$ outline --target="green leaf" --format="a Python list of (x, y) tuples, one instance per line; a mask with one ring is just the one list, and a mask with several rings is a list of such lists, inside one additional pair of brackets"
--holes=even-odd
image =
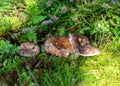
[(36, 24), (42, 21), (47, 17), (45, 16), (35, 16), (32, 20), (34, 25), (35, 24)]
[[(5, 58), (4, 59), (8, 57), (10, 57), (14, 56), (17, 50), (19, 50), (20, 47), (16, 47), (16, 46), (11, 44), (9, 43), (11, 42), (7, 41), (2, 40), (1, 42), (0, 40), (0, 59), (4, 56)], [(2, 60), (0, 60), (0, 61), (1, 61)]]
[(114, 26), (116, 26), (115, 22), (110, 19), (110, 23)]
[(65, 27), (60, 27), (62, 28), (58, 28), (58, 34), (61, 36), (65, 34)]
[(35, 0), (24, 0), (27, 5), (31, 6), (35, 4), (36, 4)]
[(120, 29), (116, 28), (113, 30), (114, 35), (117, 36), (119, 34), (120, 30)]
[(78, 32), (81, 34), (85, 34), (83, 29), (82, 29)]
[(21, 43), (22, 42), (30, 41), (31, 42), (37, 43), (37, 33), (36, 33), (33, 31), (29, 31), (28, 33), (21, 36), (18, 41)]

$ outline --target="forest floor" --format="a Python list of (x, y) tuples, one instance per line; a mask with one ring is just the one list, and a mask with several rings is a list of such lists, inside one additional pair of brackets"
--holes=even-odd
[[(115, 0), (74, 0), (45, 0), (0, 0), (0, 58), (0, 86), (120, 86), (120, 6), (119, 1)], [(68, 37), (69, 33), (79, 34), (83, 34), (90, 39), (91, 45), (95, 46), (100, 49), (100, 54), (95, 56), (77, 56), (72, 54), (67, 57), (60, 57), (47, 53), (44, 48), (44, 43), (47, 38), (51, 37), (55, 37), (64, 36)], [(41, 52), (37, 56), (29, 57), (24, 57), (16, 55), (16, 51), (20, 48), (20, 44), (27, 41), (32, 42), (38, 44)]]

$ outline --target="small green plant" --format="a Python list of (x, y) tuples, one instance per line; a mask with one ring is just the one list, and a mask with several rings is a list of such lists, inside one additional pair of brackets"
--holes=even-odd
[(19, 70), (17, 69), (22, 68), (21, 65), (22, 63), (23, 65), (23, 61), (19, 58), (21, 57), (15, 56), (14, 58), (10, 58), (6, 59), (1, 63), (3, 63), (3, 67), (1, 68), (0, 73), (2, 73), (6, 72), (6, 73), (13, 70)]
[(20, 39), (17, 41), (22, 42), (26, 42), (27, 41), (37, 43), (38, 39), (37, 41), (37, 32), (36, 34), (35, 30), (30, 30), (29, 32), (25, 34), (20, 36), (21, 37), (17, 39)]
[(19, 77), (18, 82), (19, 80), (20, 85), (27, 86), (25, 85), (31, 86), (35, 86), (35, 85), (34, 81), (33, 83), (30, 76), (28, 72), (23, 69), (21, 72), (20, 74), (19, 72)]
[(42, 10), (41, 6), (37, 6), (39, 5), (37, 1), (33, 0), (32, 1), (28, 0), (25, 0), (26, 5), (27, 3), (26, 10), (30, 15), (30, 20), (28, 24), (29, 25), (34, 25), (39, 23), (45, 19), (47, 17), (44, 15), (42, 15), (43, 9)]
[(20, 47), (16, 47), (16, 46), (11, 44), (9, 43), (11, 42), (2, 40), (1, 42), (0, 40), (0, 61), (1, 63), (2, 59), (11, 58), (9, 57), (14, 57), (14, 56), (16, 52)]
[(14, 69), (18, 67), (18, 66), (21, 62), (20, 58), (16, 56), (15, 55), (15, 54), (18, 49), (19, 49), (21, 48), (11, 44), (10, 43), (9, 41), (2, 41), (4, 40), (0, 41), (0, 63), (4, 64), (3, 65), (3, 66), (0, 70), (0, 72), (5, 73), (3, 72), (7, 72)]

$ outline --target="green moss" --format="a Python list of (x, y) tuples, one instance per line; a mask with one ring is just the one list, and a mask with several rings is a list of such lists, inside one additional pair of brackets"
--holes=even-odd
[(102, 86), (100, 85), (105, 86), (110, 86), (108, 85), (113, 86), (111, 85), (115, 86), (119, 86), (120, 76), (119, 78), (120, 74), (119, 68), (120, 64), (120, 60), (119, 58), (120, 56), (113, 53), (118, 53), (120, 52), (112, 51), (113, 50), (117, 47), (115, 45), (120, 46), (119, 41), (115, 41), (117, 42), (111, 42), (104, 46), (103, 44), (104, 47), (103, 48), (101, 44), (101, 54), (97, 56), (89, 58), (88, 60), (87, 58), (83, 66), (80, 66), (80, 70), (82, 70), (86, 71), (82, 85), (80, 83), (80, 86)]

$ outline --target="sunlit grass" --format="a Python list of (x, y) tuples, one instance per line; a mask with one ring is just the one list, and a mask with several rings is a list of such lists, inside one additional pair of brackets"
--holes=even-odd
[(80, 56), (76, 58), (78, 59), (73, 59), (74, 56), (72, 55), (71, 57), (65, 58), (61, 58), (55, 57), (53, 56), (50, 61), (52, 61), (51, 67), (52, 66), (54, 70), (50, 71), (52, 72), (45, 70), (42, 77), (42, 81), (41, 81), (43, 86), (47, 85), (50, 86), (85, 86), (119, 86), (120, 84), (120, 58), (119, 51), (120, 45), (120, 41), (113, 41), (106, 44), (101, 45), (100, 48), (101, 54), (96, 56), (90, 57), (84, 57)]
[[(101, 50), (101, 54), (100, 55), (88, 58), (86, 60), (84, 63), (85, 64), (79, 67), (80, 70), (84, 70), (85, 71), (84, 75), (84, 79), (82, 83), (78, 84), (81, 86), (119, 86), (120, 84), (120, 61), (119, 57), (120, 59), (120, 53), (119, 55), (120, 50), (117, 49), (120, 48), (120, 41), (116, 41), (118, 42), (113, 42), (109, 43), (106, 45), (101, 45), (100, 50)], [(115, 49), (116, 51), (113, 50)]]

